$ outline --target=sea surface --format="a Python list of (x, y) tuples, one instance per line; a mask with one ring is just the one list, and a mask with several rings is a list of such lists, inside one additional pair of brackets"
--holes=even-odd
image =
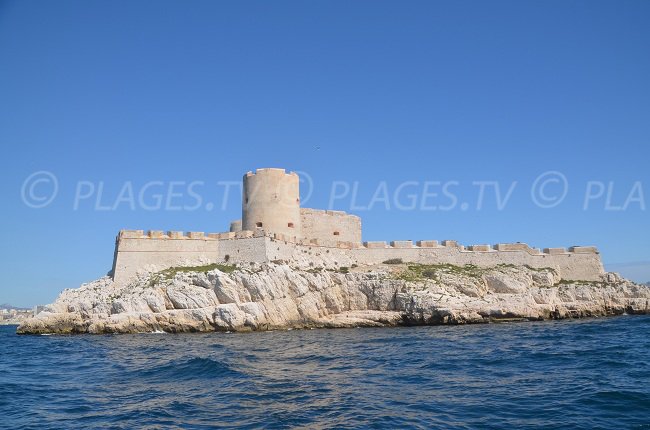
[(148, 429), (169, 428), (202, 429), (219, 427), (264, 428), (404, 428), (585, 429), (650, 428), (650, 316), (624, 316), (612, 318), (461, 326), (300, 330), (245, 333), (38, 336), (16, 336), (12, 326), (0, 327), (0, 429), (70, 429), (83, 428)]

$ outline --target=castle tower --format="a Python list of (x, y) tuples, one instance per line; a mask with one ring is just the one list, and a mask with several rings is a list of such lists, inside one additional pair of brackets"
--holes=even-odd
[(267, 232), (283, 234), (289, 237), (301, 237), (301, 223), (299, 189), (299, 177), (295, 172), (286, 173), (284, 169), (270, 168), (257, 169), (255, 173), (249, 171), (243, 178), (242, 217), (242, 230), (251, 230), (262, 229)]

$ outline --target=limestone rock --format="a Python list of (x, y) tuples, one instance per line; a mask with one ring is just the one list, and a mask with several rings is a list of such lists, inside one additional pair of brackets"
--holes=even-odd
[(124, 333), (147, 332), (240, 331), (316, 327), (388, 326), (407, 324), (451, 324), (480, 323), (504, 320), (535, 320), (650, 312), (650, 286), (635, 284), (613, 273), (604, 275), (602, 282), (571, 281), (561, 280), (555, 270), (505, 266), (476, 270), (453, 269), (434, 266), (426, 270), (426, 277), (405, 277), (400, 275), (405, 268), (360, 267), (347, 273), (333, 269), (303, 270), (284, 264), (271, 263), (239, 268), (227, 274), (217, 269), (207, 272), (181, 272), (168, 279), (153, 274), (140, 277), (126, 285), (116, 285), (107, 277), (61, 293), (57, 300), (36, 316), (25, 321), (18, 327), (18, 333)]

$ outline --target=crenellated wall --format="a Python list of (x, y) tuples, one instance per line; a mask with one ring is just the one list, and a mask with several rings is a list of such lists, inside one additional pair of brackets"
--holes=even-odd
[(218, 257), (219, 241), (214, 237), (206, 236), (201, 232), (191, 232), (186, 235), (179, 231), (164, 232), (160, 231), (150, 231), (146, 234), (141, 230), (121, 230), (116, 239), (115, 252), (112, 272), (114, 281), (122, 283), (127, 281), (139, 272), (153, 272), (174, 266), (190, 266), (217, 262)]
[[(450, 264), (462, 266), (470, 264), (482, 267), (488, 267), (503, 264), (541, 268), (549, 267), (557, 270), (562, 278), (568, 280), (576, 280), (599, 281), (605, 272), (598, 252), (595, 247), (585, 247), (557, 248), (543, 252), (524, 244), (473, 245), (466, 247), (454, 241), (443, 241), (441, 246), (437, 241), (419, 241), (417, 245), (410, 241), (394, 241), (389, 243), (383, 242), (365, 242), (362, 247), (350, 247), (340, 243), (336, 248), (311, 244), (296, 246), (290, 243), (284, 243), (269, 251), (269, 259), (280, 259), (299, 263), (305, 261), (310, 265), (316, 265), (320, 262), (337, 262), (339, 266), (362, 265), (376, 265), (392, 259), (400, 259), (404, 262), (427, 264)], [(307, 252), (308, 258), (304, 259)]]
[[(425, 246), (409, 245), (410, 241), (395, 241), (391, 246), (386, 244), (382, 247), (375, 241), (372, 246), (359, 249), (350, 250), (357, 264), (377, 264), (393, 258), (400, 258), (405, 262), (410, 262), (426, 264), (442, 264), (446, 263), (460, 266), (470, 264), (482, 267), (494, 266), (500, 264), (526, 265), (536, 268), (550, 267), (556, 269), (563, 279), (599, 281), (604, 271), (600, 256), (594, 247), (574, 247), (567, 250), (561, 248), (563, 252), (550, 253), (531, 248), (524, 244), (474, 245), (465, 247), (452, 241), (444, 241), (446, 245), (434, 246)], [(501, 245), (513, 245), (505, 248)]]
[(282, 260), (303, 268), (320, 267), (334, 267), (380, 264), (387, 260), (399, 258), (406, 262), (429, 264), (477, 265), (482, 268), (502, 264), (525, 265), (536, 268), (550, 267), (556, 269), (563, 279), (598, 281), (604, 272), (599, 253), (595, 247), (548, 248), (541, 251), (522, 243), (508, 244), (463, 246), (454, 241), (423, 240), (416, 243), (406, 240), (388, 242), (366, 242), (362, 245), (356, 242), (339, 241), (334, 244), (324, 244), (317, 240), (300, 240), (277, 233), (271, 234), (259, 229), (254, 231), (244, 231), (205, 234), (201, 232), (174, 232), (150, 231), (146, 234), (141, 230), (122, 230), (117, 238), (113, 270), (115, 282), (124, 283), (140, 272), (156, 272), (172, 266), (190, 266), (225, 262), (237, 264), (258, 263)]
[(204, 234), (204, 232), (150, 231), (146, 234), (141, 230), (122, 230), (117, 237), (112, 271), (115, 282), (126, 282), (140, 272), (154, 272), (173, 266), (189, 266), (225, 262), (240, 264), (286, 260), (299, 267), (327, 266), (331, 268), (353, 265), (375, 265), (394, 258), (415, 263), (490, 266), (501, 264), (527, 265), (536, 268), (551, 267), (557, 270), (563, 279), (576, 280), (599, 280), (604, 271), (600, 256), (595, 247), (546, 248), (542, 251), (522, 243), (488, 245), (480, 244), (465, 247), (452, 240), (422, 240), (415, 243), (409, 240), (361, 242), (361, 218), (339, 211), (300, 208), (299, 178), (296, 173), (274, 168), (266, 168), (247, 173), (243, 179), (242, 219), (231, 222), (229, 232)]

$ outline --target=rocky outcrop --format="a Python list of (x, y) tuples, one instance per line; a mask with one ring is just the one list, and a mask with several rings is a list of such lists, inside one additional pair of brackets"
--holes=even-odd
[(341, 327), (480, 323), (508, 320), (537, 320), (650, 312), (650, 287), (632, 283), (613, 273), (606, 274), (600, 282), (563, 281), (554, 270), (502, 265), (486, 269), (469, 266), (399, 264), (349, 268), (300, 270), (283, 263), (269, 263), (234, 268), (223, 266), (172, 269), (139, 278), (125, 285), (114, 284), (109, 278), (103, 278), (75, 289), (63, 291), (54, 303), (36, 316), (22, 323), (17, 331), (24, 334), (55, 333), (102, 333), (236, 331), (316, 327)]

